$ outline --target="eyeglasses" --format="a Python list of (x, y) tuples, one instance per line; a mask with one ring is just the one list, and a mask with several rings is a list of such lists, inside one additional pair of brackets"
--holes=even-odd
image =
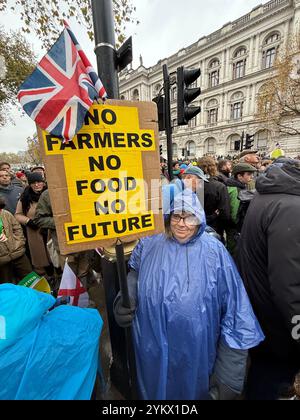
[(171, 219), (172, 222), (174, 222), (174, 224), (178, 224), (182, 219), (186, 226), (197, 226), (200, 224), (199, 220), (196, 216), (192, 215), (182, 216), (179, 214), (172, 214)]

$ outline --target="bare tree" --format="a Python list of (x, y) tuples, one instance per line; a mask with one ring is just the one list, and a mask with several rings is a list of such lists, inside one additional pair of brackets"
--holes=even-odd
[(258, 108), (257, 117), (264, 126), (269, 126), (270, 129), (274, 129), (287, 135), (300, 135), (300, 129), (298, 124), (300, 115), (300, 35), (287, 42), (288, 47), (280, 52), (275, 62), (274, 69), (272, 76), (263, 86), (260, 91), (257, 98), (257, 102)]

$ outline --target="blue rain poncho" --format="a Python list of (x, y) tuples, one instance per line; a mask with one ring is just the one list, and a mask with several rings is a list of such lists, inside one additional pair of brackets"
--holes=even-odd
[(242, 282), (233, 261), (221, 242), (204, 232), (206, 224), (204, 212), (196, 196), (190, 190), (186, 190), (175, 197), (171, 211), (188, 211), (196, 215), (202, 222), (198, 232), (188, 243), (180, 244), (177, 240), (168, 238), (163, 234), (142, 239), (132, 254), (129, 264), (138, 274), (137, 310), (133, 325), (138, 381), (141, 398), (148, 400), (195, 400), (208, 398), (210, 376), (213, 372), (219, 340), (232, 349), (247, 350), (259, 344), (264, 338), (251, 306)]
[(61, 306), (49, 312), (48, 311), (55, 303), (55, 299), (51, 296), (25, 287), (3, 284), (0, 289), (0, 400), (85, 400), (90, 399), (95, 382), (98, 360), (99, 341), (102, 325), (102, 321), (98, 311), (67, 306)]

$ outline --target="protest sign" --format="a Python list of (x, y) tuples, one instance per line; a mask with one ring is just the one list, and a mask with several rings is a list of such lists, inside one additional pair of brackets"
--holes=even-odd
[(159, 233), (164, 230), (161, 208), (158, 131), (157, 126), (157, 109), (155, 103), (117, 101), (113, 100), (101, 105), (93, 105), (86, 118), (84, 125), (71, 142), (65, 143), (44, 131), (39, 130), (39, 137), (46, 168), (48, 185), (57, 231), (61, 254), (66, 254), (115, 244), (118, 237), (125, 243), (142, 237)]

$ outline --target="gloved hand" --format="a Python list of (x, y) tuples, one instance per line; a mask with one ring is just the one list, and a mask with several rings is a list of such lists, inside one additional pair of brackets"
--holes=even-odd
[(32, 218), (31, 220), (30, 218), (26, 224), (26, 226), (27, 226), (34, 230), (38, 230), (40, 228), (33, 222)]
[(115, 319), (118, 325), (123, 328), (129, 328), (131, 325), (135, 315), (136, 305), (134, 300), (130, 299), (131, 304), (131, 308), (130, 309), (123, 306), (121, 297), (122, 296), (118, 295), (115, 300), (113, 309), (114, 313)]
[(209, 394), (212, 400), (234, 400), (238, 398), (239, 394), (232, 390), (226, 385), (221, 382), (217, 379), (216, 375), (213, 374), (210, 379), (210, 387)]

